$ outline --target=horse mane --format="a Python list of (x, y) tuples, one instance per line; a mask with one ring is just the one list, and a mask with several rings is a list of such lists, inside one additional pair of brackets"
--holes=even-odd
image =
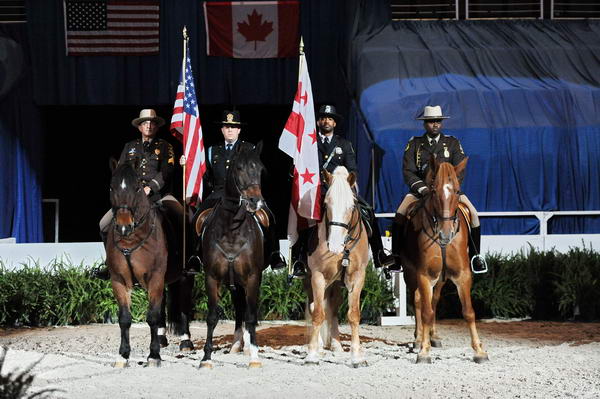
[(332, 175), (330, 186), (326, 194), (326, 202), (333, 201), (336, 205), (345, 209), (353, 208), (355, 201), (355, 195), (348, 181), (349, 172), (344, 166), (337, 166)]

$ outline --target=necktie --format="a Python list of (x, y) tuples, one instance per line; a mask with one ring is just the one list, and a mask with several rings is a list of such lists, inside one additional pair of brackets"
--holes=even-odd
[(324, 140), (324, 144), (327, 145), (328, 145), (330, 141), (329, 142), (329, 137), (325, 137)]
[(143, 146), (144, 152), (149, 152), (150, 150), (150, 142), (148, 141), (144, 141)]
[(230, 144), (229, 142), (226, 146), (226, 150), (229, 151), (231, 150), (232, 146), (231, 142)]

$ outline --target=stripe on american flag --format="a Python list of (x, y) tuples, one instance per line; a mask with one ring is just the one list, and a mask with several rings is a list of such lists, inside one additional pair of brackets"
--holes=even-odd
[(67, 55), (146, 55), (159, 54), (159, 4), (158, 0), (131, 1), (123, 0), (85, 1), (65, 0), (65, 22)]

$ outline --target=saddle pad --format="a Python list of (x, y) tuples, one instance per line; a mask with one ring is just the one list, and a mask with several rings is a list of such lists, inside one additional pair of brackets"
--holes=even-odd
[(469, 227), (470, 230), (471, 222), (471, 215), (468, 207), (466, 204), (459, 202), (458, 206), (462, 213), (465, 218), (466, 222)]

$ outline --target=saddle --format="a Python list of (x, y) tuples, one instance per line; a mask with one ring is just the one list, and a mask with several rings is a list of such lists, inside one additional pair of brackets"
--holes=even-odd
[[(205, 222), (211, 214), (215, 207), (209, 208), (201, 212), (197, 218), (194, 226), (196, 234), (199, 238), (202, 234), (203, 228)], [(263, 209), (259, 209), (254, 215), (254, 216), (262, 227), (266, 230), (269, 228), (269, 218), (267, 212)]]

